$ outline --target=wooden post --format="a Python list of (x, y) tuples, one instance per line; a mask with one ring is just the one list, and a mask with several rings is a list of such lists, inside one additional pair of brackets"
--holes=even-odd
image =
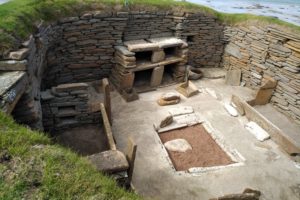
[(111, 105), (110, 88), (109, 83), (107, 78), (105, 78), (102, 80), (102, 84), (104, 95), (104, 104), (106, 111), (110, 124), (111, 125), (112, 125), (112, 121), (111, 106)]
[(104, 131), (107, 137), (108, 142), (110, 149), (111, 150), (115, 150), (117, 149), (116, 146), (113, 136), (111, 129), (110, 123), (106, 112), (106, 109), (103, 103), (100, 103), (100, 107), (103, 121), (104, 127)]

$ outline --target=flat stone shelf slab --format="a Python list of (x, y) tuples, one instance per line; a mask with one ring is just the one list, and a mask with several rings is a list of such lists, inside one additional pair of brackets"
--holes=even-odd
[(127, 170), (129, 167), (128, 161), (127, 161), (125, 156), (122, 152), (115, 150), (108, 150), (110, 151), (105, 151), (100, 153), (94, 154), (90, 156), (87, 157), (96, 168), (98, 170), (104, 172), (111, 173), (123, 171)]
[(155, 38), (147, 39), (148, 42), (149, 40), (149, 42), (157, 44), (160, 47), (158, 48), (163, 48), (178, 47), (184, 45), (185, 42), (182, 40), (177, 38), (171, 37), (164, 37), (160, 38)]
[(15, 71), (11, 72), (4, 72), (0, 73), (0, 94), (1, 96), (5, 93), (24, 76), (25, 76), (25, 72), (19, 71)]
[(132, 72), (145, 70), (154, 68), (160, 66), (164, 66), (170, 64), (181, 62), (183, 59), (179, 57), (175, 56), (169, 56), (171, 57), (167, 57), (164, 61), (157, 63), (147, 62), (143, 62), (137, 63), (137, 64), (136, 68), (133, 68), (128, 71), (131, 71)]
[(15, 71), (11, 72), (4, 72), (0, 73), (0, 107), (3, 111), (7, 113), (11, 113), (19, 99), (22, 95), (27, 87), (28, 81), (27, 77), (26, 72), (20, 71)]
[(158, 50), (159, 48), (158, 44), (148, 42), (145, 40), (134, 40), (132, 41), (124, 42), (124, 44), (128, 49), (130, 52), (134, 52), (151, 51)]

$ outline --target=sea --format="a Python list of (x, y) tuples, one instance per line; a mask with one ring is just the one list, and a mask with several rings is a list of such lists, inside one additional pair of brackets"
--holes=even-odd
[[(258, 15), (269, 16), (283, 20), (294, 24), (300, 26), (300, 0), (187, 0), (187, 1), (195, 3), (204, 5), (212, 8), (218, 11), (228, 13), (248, 13)], [(0, 5), (6, 2), (10, 0), (0, 0)]]
[(210, 7), (218, 11), (226, 13), (248, 13), (258, 15), (269, 16), (283, 20), (294, 24), (300, 26), (300, 0), (187, 0), (190, 2), (196, 3)]

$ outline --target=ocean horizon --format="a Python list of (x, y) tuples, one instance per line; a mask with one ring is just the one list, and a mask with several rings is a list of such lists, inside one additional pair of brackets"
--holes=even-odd
[(246, 13), (258, 15), (269, 16), (280, 19), (287, 22), (300, 26), (300, 0), (225, 0), (227, 1), (221, 0), (187, 0), (190, 2), (207, 6), (221, 12), (230, 13)]
[[(258, 15), (274, 17), (293, 24), (300, 26), (300, 0), (225, 0), (227, 1), (221, 0), (187, 0), (190, 2), (203, 5), (224, 13), (246, 13)], [(0, 5), (6, 2), (10, 0), (0, 0)]]

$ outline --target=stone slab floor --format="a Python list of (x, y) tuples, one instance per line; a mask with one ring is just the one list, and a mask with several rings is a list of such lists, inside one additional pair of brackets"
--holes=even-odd
[[(245, 117), (239, 117), (235, 118), (230, 116), (223, 107), (223, 102), (229, 101), (233, 93), (247, 100), (254, 96), (254, 92), (248, 88), (238, 87), (226, 86), (223, 79), (204, 79), (194, 83), (204, 92), (187, 99), (182, 96), (182, 101), (179, 105), (161, 107), (156, 102), (162, 93), (174, 91), (175, 86), (161, 88), (156, 91), (140, 94), (140, 99), (134, 102), (126, 103), (117, 92), (112, 92), (113, 118), (113, 132), (116, 139), (117, 145), (121, 150), (126, 151), (127, 139), (129, 136), (137, 143), (138, 148), (133, 177), (133, 184), (137, 192), (146, 198), (152, 199), (173, 200), (188, 200), (199, 199), (203, 200), (228, 194), (235, 193), (240, 193), (246, 188), (250, 188), (260, 190), (263, 195), (261, 199), (280, 200), (300, 200), (300, 170), (292, 160), (271, 140), (260, 142), (243, 127), (246, 121)], [(169, 108), (184, 105), (192, 106), (196, 112), (200, 113), (211, 125), (215, 131), (214, 132), (218, 137), (223, 138), (225, 142), (230, 148), (235, 149), (245, 158), (244, 164), (240, 166), (229, 167), (193, 175), (186, 173), (176, 173), (166, 158), (166, 152), (162, 146), (159, 138), (153, 128), (153, 124), (162, 119)], [(209, 88), (209, 92), (204, 88)], [(210, 91), (215, 91), (215, 95)]]

